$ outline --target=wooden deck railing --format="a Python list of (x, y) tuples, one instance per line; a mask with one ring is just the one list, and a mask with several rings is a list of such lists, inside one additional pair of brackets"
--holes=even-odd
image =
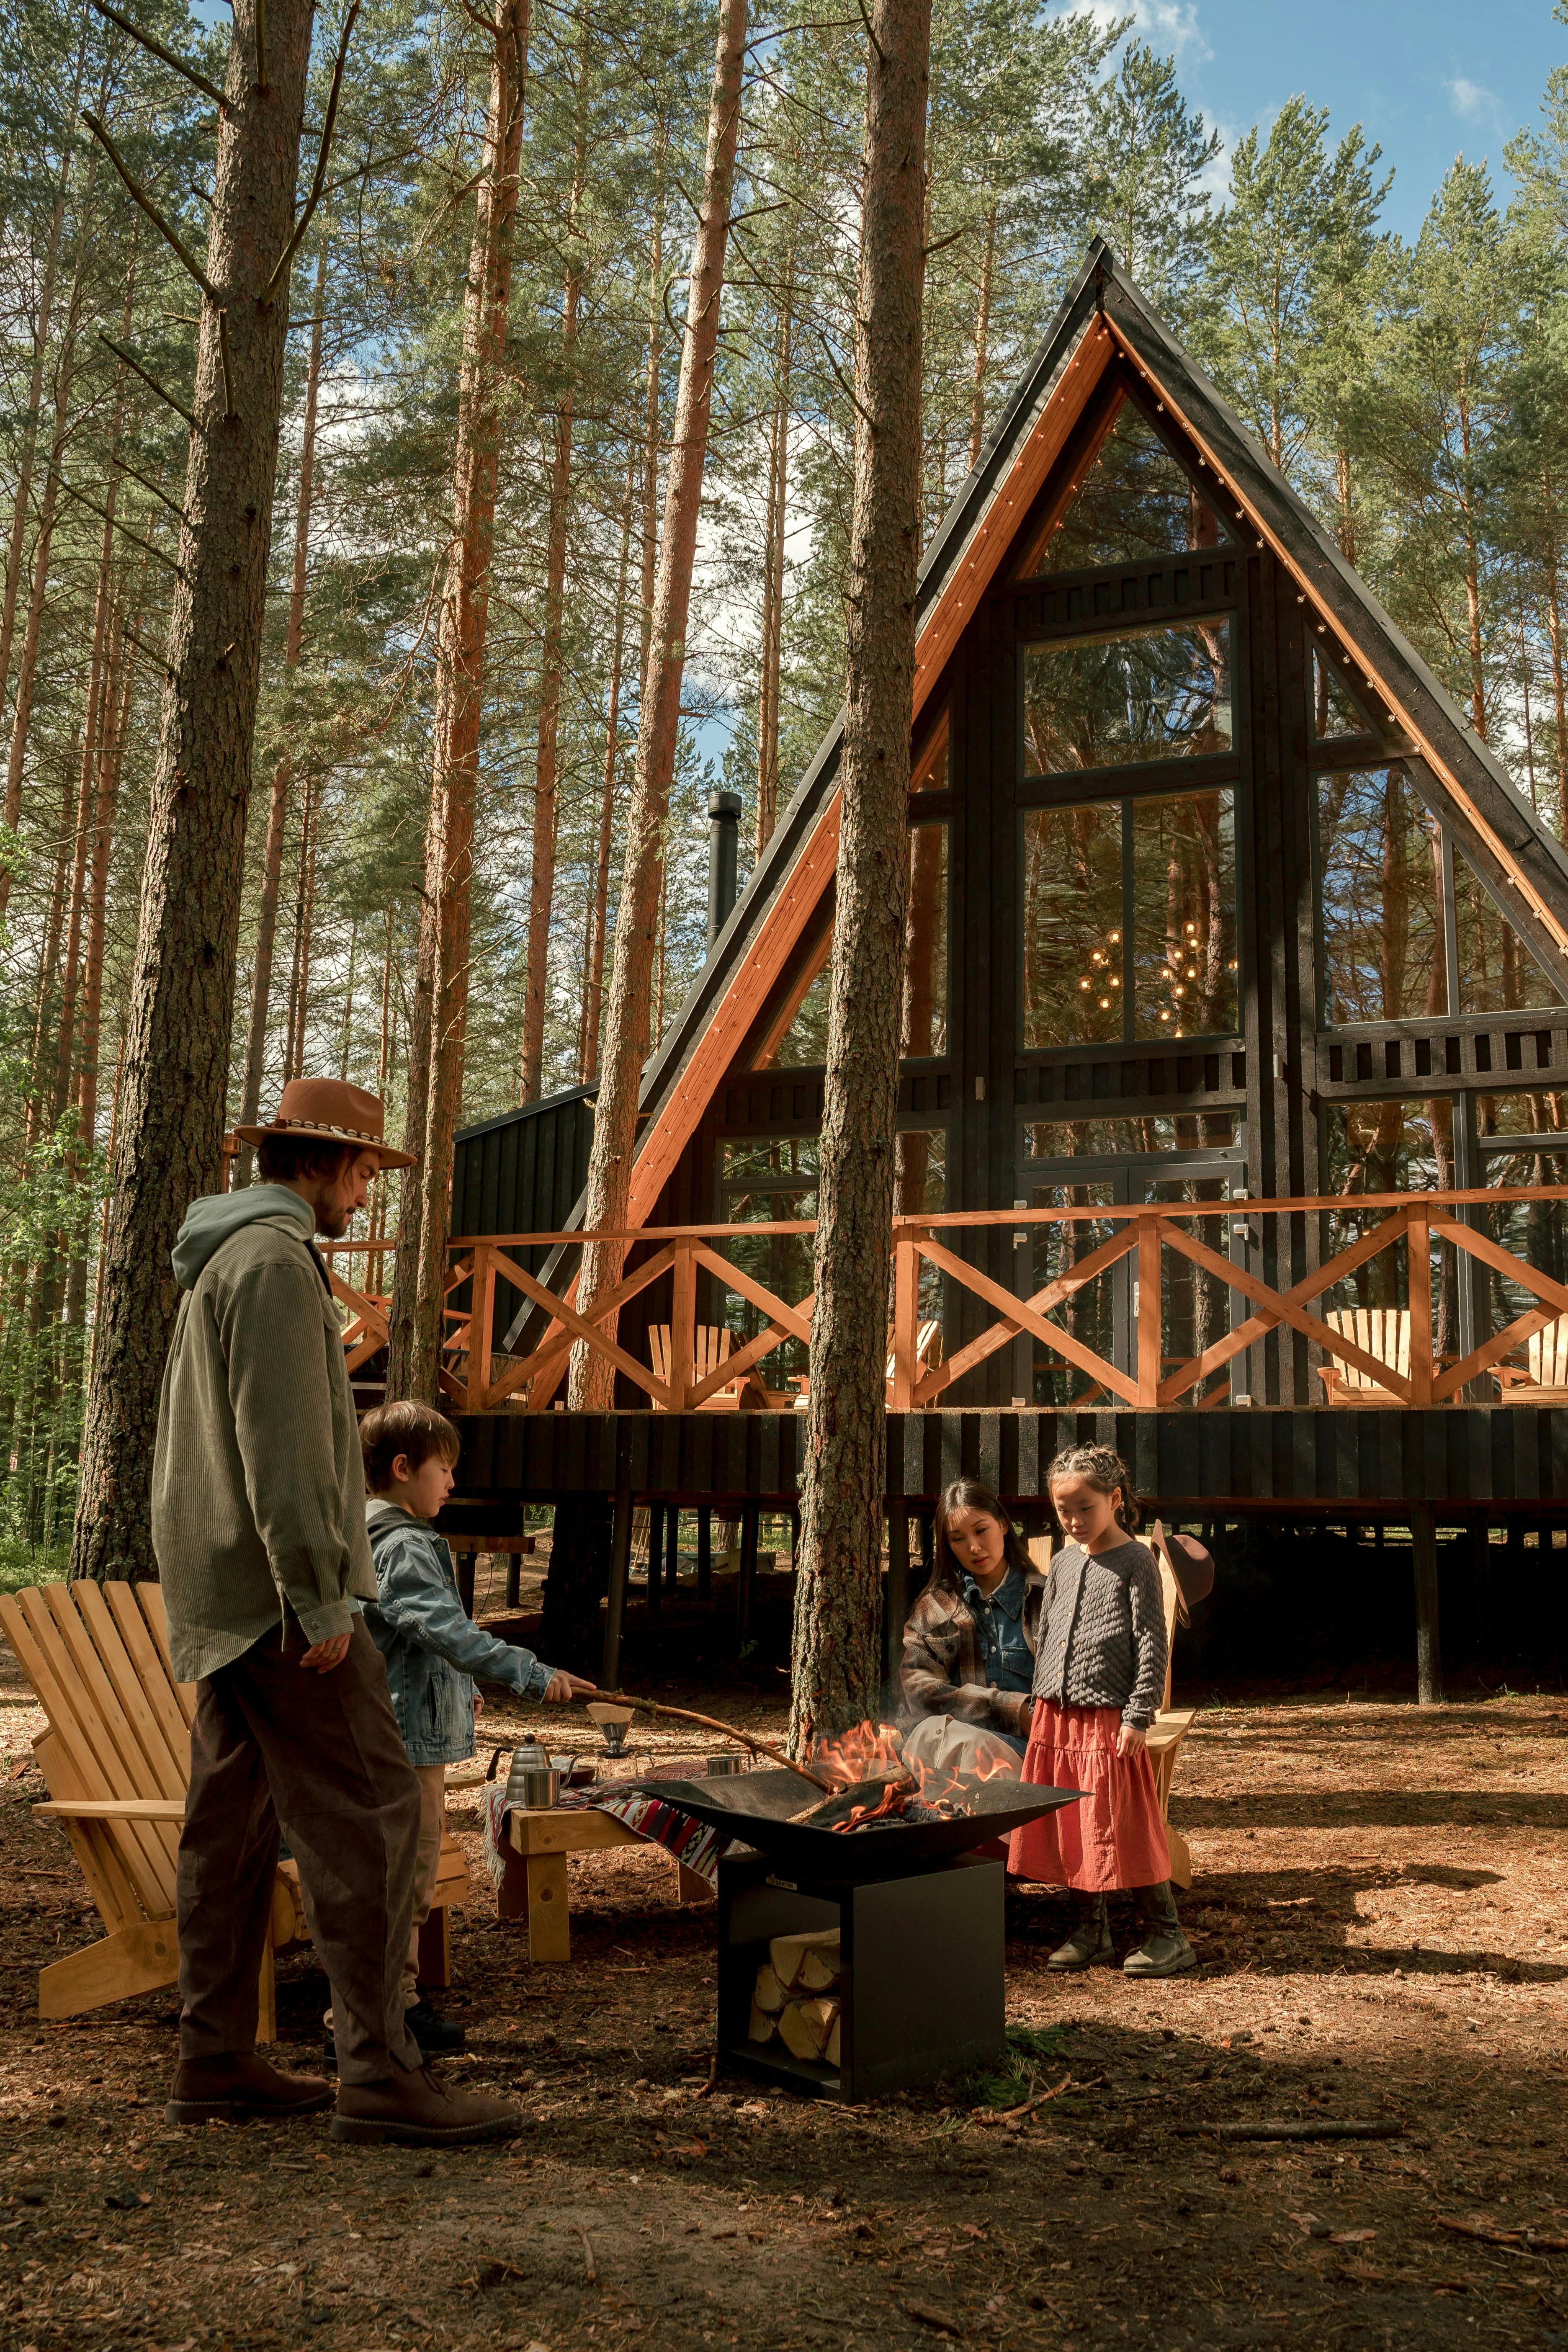
[[(1245, 1349), (1281, 1328), (1293, 1330), (1407, 1407), (1449, 1403), (1568, 1309), (1568, 1288), (1454, 1212), (1568, 1202), (1568, 1186), (1265, 1200), (1241, 1199), (945, 1213), (893, 1220), (889, 1409), (924, 1408), (994, 1352), (1024, 1336), (1042, 1343), (1051, 1358), (1087, 1375), (1092, 1390), (1142, 1409), (1226, 1402), (1226, 1368)], [(553, 1403), (577, 1343), (605, 1357), (661, 1411), (699, 1410), (790, 1339), (810, 1349), (812, 1297), (788, 1303), (721, 1253), (726, 1244), (815, 1234), (814, 1220), (647, 1229), (602, 1236), (651, 1252), (583, 1316), (574, 1305), (575, 1274), (553, 1291), (519, 1262), (518, 1251), (582, 1244), (580, 1232), (458, 1237), (450, 1243), (447, 1297), (470, 1286), (467, 1304), (450, 1308), (441, 1385), (461, 1411), (546, 1410)], [(1431, 1250), (1439, 1242), (1505, 1278), (1536, 1302), (1460, 1356), (1434, 1352)], [(1215, 1220), (1304, 1219), (1321, 1239), (1328, 1217), (1376, 1220), (1288, 1288), (1279, 1289), (1190, 1229)], [(1115, 1230), (1026, 1298), (1016, 1295), (937, 1236), (1002, 1225), (1023, 1232), (1085, 1223)], [(1405, 1253), (1378, 1286), (1409, 1311), (1408, 1369), (1385, 1361), (1308, 1308), (1384, 1253)], [(1111, 1363), (1051, 1314), (1126, 1257), (1136, 1279), (1129, 1369)], [(1196, 1354), (1168, 1355), (1163, 1274), (1168, 1251), (1231, 1296), (1230, 1328)], [(922, 1266), (981, 1300), (994, 1319), (941, 1362), (927, 1367), (920, 1354)], [(702, 1378), (696, 1377), (697, 1285), (702, 1275), (762, 1314), (762, 1328)], [(619, 1311), (665, 1275), (670, 1276), (668, 1380), (662, 1380), (614, 1336)], [(333, 1269), (332, 1288), (349, 1312), (344, 1337), (353, 1370), (385, 1344), (387, 1302), (378, 1285), (360, 1289)], [(502, 1281), (541, 1311), (546, 1328), (526, 1356), (497, 1352), (496, 1300)], [(380, 1263), (394, 1241), (328, 1245)]]

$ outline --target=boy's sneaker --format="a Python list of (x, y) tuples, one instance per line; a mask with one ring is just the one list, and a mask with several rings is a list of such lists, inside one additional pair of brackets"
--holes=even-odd
[(454, 2055), (466, 2050), (466, 2032), (463, 2027), (440, 2017), (428, 2000), (423, 1998), (405, 2011), (405, 2022), (425, 2058)]

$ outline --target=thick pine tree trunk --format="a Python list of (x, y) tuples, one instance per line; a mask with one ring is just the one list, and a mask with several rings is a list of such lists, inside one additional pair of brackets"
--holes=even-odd
[(758, 731), (758, 791), (754, 850), (759, 858), (775, 827), (778, 800), (784, 556), (787, 507), (790, 404), (794, 319), (794, 250), (785, 268), (775, 358), (774, 410), (770, 438), (764, 554), (764, 574)]
[(580, 1084), (591, 1084), (597, 1078), (602, 1023), (604, 961), (606, 939), (608, 883), (612, 844), (615, 792), (619, 771), (619, 719), (624, 663), (626, 611), (635, 479), (635, 455), (629, 450), (607, 710), (605, 756), (590, 923), (589, 956), (585, 987), (579, 1070)]
[(846, 724), (839, 769), (842, 811), (818, 1200), (810, 1392), (795, 1601), (791, 1738), (794, 1751), (877, 1711), (879, 1685), (877, 1619), (885, 1484), (885, 1376), (904, 925), (909, 864), (907, 814), (913, 677), (921, 433), (923, 163), (931, 0), (872, 0), (857, 338), (854, 502), (851, 527)]
[[(19, 829), (22, 783), (34, 701), (54, 530), (58, 516), (61, 463), (67, 438), (69, 400), (74, 378), (77, 341), (84, 284), (84, 260), (79, 257), (56, 373), (52, 436), (33, 550), (31, 582), (13, 704), (3, 811), (4, 829), (14, 837)], [(10, 886), (9, 865), (0, 860), (0, 919), (5, 915)]]
[(563, 634), (574, 415), (573, 373), (584, 279), (580, 219), (585, 183), (586, 148), (587, 18), (579, 54), (579, 100), (573, 182), (569, 197), (566, 242), (571, 259), (563, 288), (562, 339), (562, 396), (556, 415), (546, 538), (546, 570), (523, 1020), (519, 1098), (521, 1104), (538, 1100), (542, 1085), (544, 1024), (559, 816), (559, 730), (563, 672)]
[[(663, 877), (663, 837), (678, 744), (689, 606), (710, 414), (710, 398), (740, 115), (746, 39), (746, 0), (721, 0), (701, 204), (694, 248), (663, 523), (651, 604), (650, 632), (617, 919), (599, 1094), (586, 1191), (585, 1224), (589, 1229), (623, 1226), (630, 1181), (641, 1073), (647, 1055)], [(613, 1400), (614, 1368), (602, 1357), (579, 1348), (571, 1370), (573, 1408), (606, 1410)], [(584, 1248), (579, 1297), (584, 1303), (616, 1279), (625, 1245), (610, 1243)]]
[[(285, 755), (274, 771), (265, 845), (239, 1124), (254, 1124), (258, 1118), (264, 1064), (286, 818), (292, 772), (290, 760)], [(297, 672), (301, 655), (322, 339), (322, 313), (327, 271), (327, 245), (324, 237), (318, 257), (310, 349), (304, 410), (292, 575), (285, 650), (286, 669), (290, 677)], [(249, 1184), (254, 1152), (249, 1145), (241, 1145), (234, 1163), (232, 1184), (237, 1190)]]
[[(16, 500), (0, 595), (0, 710), (4, 708), (8, 681), (17, 601), (23, 569), (26, 535), (32, 499), (32, 485), (42, 406), (47, 354), (70, 173), (75, 156), (75, 144), (67, 144), (61, 163), (57, 196), (46, 240), (34, 327), (34, 349), (16, 473)], [(84, 68), (89, 16), (84, 8), (70, 104), (65, 121), (74, 129)]]
[(433, 780), (425, 847), (425, 883), (410, 1045), (405, 1148), (421, 1155), (403, 1181), (391, 1311), (387, 1396), (437, 1400), (455, 1130), (461, 1091), (471, 901), (471, 852), (500, 442), (499, 394), (505, 352), (529, 22), (529, 0), (498, 0), (487, 143), (488, 169), (479, 188), (470, 259), (460, 380), (451, 546), (438, 629)]
[[(257, 0), (236, 0), (205, 271), (224, 309), (203, 298), (180, 550), (129, 1013), (102, 1286), (88, 1400), (71, 1574), (101, 1579), (155, 1575), (147, 1512), (160, 1382), (177, 1301), (169, 1250), (190, 1200), (219, 1183), (243, 866), (289, 309), (288, 273), (268, 302), (261, 298), (293, 234), (302, 117), (313, 17), (310, 0), (272, 0), (266, 16), (267, 87), (258, 85)], [(234, 411), (229, 414), (219, 331), (226, 320)]]
[(986, 385), (989, 360), (989, 328), (992, 307), (997, 207), (994, 203), (987, 213), (976, 317), (971, 417), (970, 464), (972, 470), (978, 462), (984, 442), (986, 403)]

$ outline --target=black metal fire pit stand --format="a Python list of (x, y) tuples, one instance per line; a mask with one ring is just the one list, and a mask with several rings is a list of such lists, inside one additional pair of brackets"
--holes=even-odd
[[(719, 2053), (721, 2064), (805, 2094), (854, 2102), (975, 2070), (999, 2058), (1005, 2048), (1004, 1869), (1000, 1863), (963, 1856), (923, 1867), (914, 1874), (858, 1883), (787, 1879), (763, 1855), (724, 1857), (719, 1864)], [(841, 1936), (840, 2066), (795, 2059), (778, 2040), (759, 2046), (747, 2038), (756, 1974), (775, 1936), (837, 1927)]]

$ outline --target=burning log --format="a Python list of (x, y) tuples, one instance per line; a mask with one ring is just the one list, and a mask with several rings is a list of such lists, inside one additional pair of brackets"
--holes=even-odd
[(837, 1789), (791, 1817), (793, 1822), (827, 1829), (847, 1829), (854, 1817), (900, 1790), (912, 1797), (917, 1791), (917, 1784), (900, 1766), (896, 1771), (858, 1780)]

